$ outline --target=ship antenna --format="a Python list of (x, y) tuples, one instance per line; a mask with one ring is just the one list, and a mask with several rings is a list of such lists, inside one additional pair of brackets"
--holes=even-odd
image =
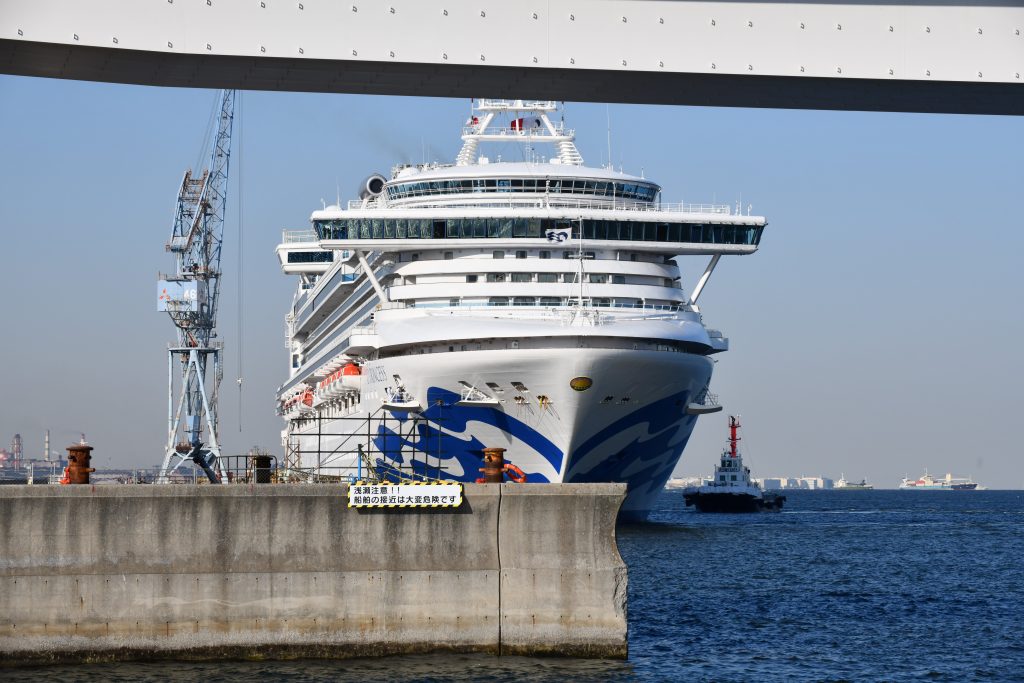
[(608, 168), (611, 169), (613, 164), (612, 159), (611, 127), (610, 120), (610, 104), (606, 103), (606, 112), (607, 134), (607, 139), (608, 161), (609, 161)]
[(738, 454), (737, 449), (737, 443), (742, 438), (738, 436), (737, 432), (740, 425), (738, 416), (730, 416), (729, 421), (730, 435), (728, 441), (730, 448), (730, 458), (736, 458)]

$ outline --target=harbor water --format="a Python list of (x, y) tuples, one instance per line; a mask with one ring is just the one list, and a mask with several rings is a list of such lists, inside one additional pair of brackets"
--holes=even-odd
[(1024, 681), (1024, 492), (787, 491), (786, 509), (780, 514), (728, 515), (699, 514), (685, 508), (681, 491), (666, 491), (647, 523), (619, 526), (619, 548), (629, 567), (630, 657), (624, 662), (509, 657), (441, 655), (334, 661), (103, 664), (0, 671), (0, 677), (29, 681), (192, 681), (240, 683), (259, 681), (487, 681), (517, 679), (536, 681), (647, 681), (845, 680)]

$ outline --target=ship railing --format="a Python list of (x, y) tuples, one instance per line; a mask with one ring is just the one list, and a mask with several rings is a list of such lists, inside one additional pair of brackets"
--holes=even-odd
[(497, 111), (557, 111), (557, 101), (541, 100), (490, 99), (489, 97), (477, 100), (476, 106), (477, 110), (484, 111), (492, 110)]
[(514, 129), (509, 126), (493, 126), (483, 129), (473, 126), (465, 126), (462, 131), (462, 136), (499, 136), (517, 139), (548, 140), (564, 137), (571, 138), (575, 136), (575, 130), (556, 127), (554, 137), (545, 126), (538, 126), (522, 129)]
[[(523, 307), (482, 304), (470, 306), (448, 307), (442, 305), (428, 307), (432, 310), (444, 311), (443, 315), (465, 317), (478, 316), (485, 313), (489, 316), (495, 316), (497, 308), (501, 310), (501, 317), (513, 320), (554, 320), (570, 324), (580, 316), (584, 316), (594, 325), (604, 325), (644, 320), (677, 320), (679, 312), (689, 310), (682, 307), (666, 307), (660, 308), (652, 306), (645, 310), (640, 308), (635, 315), (615, 315), (611, 313), (614, 309), (589, 307)], [(417, 306), (417, 308), (429, 308), (426, 306)]]
[(706, 407), (717, 407), (721, 405), (717, 394), (710, 392), (706, 386), (694, 399), (691, 403)]
[(312, 229), (286, 229), (282, 231), (282, 243), (288, 244), (293, 243), (306, 243), (311, 242), (315, 243), (319, 241), (316, 231)]
[[(505, 304), (501, 303), (482, 302), (477, 304), (452, 306), (448, 303), (441, 302), (437, 303), (415, 303), (414, 308), (421, 309), (440, 309), (451, 310), (454, 315), (460, 312), (468, 314), (485, 310), (492, 314), (497, 309), (526, 313), (555, 311), (557, 312), (578, 311), (581, 307), (576, 305)], [(603, 311), (635, 310), (645, 313), (652, 312), (666, 316), (673, 315), (680, 312), (691, 312), (693, 308), (686, 304), (655, 304), (615, 303), (596, 305), (586, 301), (582, 308), (586, 310)], [(632, 318), (616, 316), (617, 319), (627, 320)]]
[[(504, 196), (500, 193), (470, 193), (443, 195), (428, 191), (418, 196), (412, 193), (393, 203), (377, 201), (364, 206), (362, 200), (351, 200), (348, 204), (348, 210), (370, 209), (375, 210), (405, 210), (483, 208), (496, 209), (593, 209), (650, 213), (673, 213), (733, 215), (733, 209), (730, 205), (679, 202), (675, 203), (632, 201), (607, 198), (574, 198), (561, 193), (525, 195), (513, 193)], [(433, 202), (424, 200), (435, 197)], [(409, 197), (415, 201), (408, 202)]]

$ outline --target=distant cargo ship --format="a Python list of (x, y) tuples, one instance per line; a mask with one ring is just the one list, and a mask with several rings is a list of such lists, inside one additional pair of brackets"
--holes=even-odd
[(836, 484), (835, 489), (854, 490), (873, 490), (874, 486), (866, 482), (866, 479), (862, 478), (859, 483), (854, 483), (845, 479), (845, 475), (841, 473), (841, 478)]
[(901, 482), (898, 488), (909, 490), (974, 490), (978, 488), (978, 484), (974, 482), (969, 478), (954, 478), (951, 473), (947, 473), (944, 479), (937, 479), (931, 476), (926, 470), (923, 476), (916, 480), (911, 480), (905, 477)]

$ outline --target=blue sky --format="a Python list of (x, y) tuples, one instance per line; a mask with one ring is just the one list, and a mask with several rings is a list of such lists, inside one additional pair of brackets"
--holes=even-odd
[[(866, 476), (885, 487), (924, 470), (970, 475), (990, 487), (1024, 487), (1024, 462), (1014, 422), (1024, 411), (1020, 255), (1024, 242), (1024, 118), (567, 103), (566, 118), (589, 165), (606, 159), (606, 112), (611, 114), (613, 162), (662, 184), (665, 201), (748, 202), (770, 222), (757, 255), (723, 259), (701, 300), (706, 322), (731, 338), (732, 350), (719, 356), (713, 385), (729, 411), (743, 415), (747, 454), (757, 475)], [(87, 433), (99, 467), (156, 465), (161, 458), (166, 422), (166, 347), (174, 329), (153, 301), (157, 272), (173, 268), (165, 251), (178, 184), (185, 168), (195, 164), (216, 92), (5, 77), (0, 77), (0, 352), (0, 446), (20, 431), (32, 456), (40, 453), (46, 427), (58, 448)], [(469, 100), (245, 92), (232, 167), (220, 330), (227, 345), (222, 416), (226, 452), (243, 452), (255, 443), (278, 452), (281, 423), (274, 413), (274, 388), (287, 376), (283, 316), (292, 296), (293, 280), (280, 274), (273, 250), (283, 228), (301, 228), (322, 199), (350, 198), (362, 177), (404, 161), (453, 159)], [(702, 417), (678, 471), (685, 474), (708, 472), (725, 438), (725, 416)], [(243, 411), (239, 429), (237, 296), (244, 289)], [(244, 271), (239, 279), (238, 217), (243, 210)], [(692, 285), (704, 263), (686, 260), (684, 282)]]

